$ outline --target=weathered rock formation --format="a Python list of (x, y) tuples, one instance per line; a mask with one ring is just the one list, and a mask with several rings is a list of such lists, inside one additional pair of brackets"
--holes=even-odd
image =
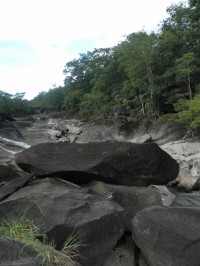
[(199, 250), (200, 248), (200, 232), (199, 227), (200, 211), (200, 207), (195, 206), (193, 207), (172, 207), (168, 208), (158, 207), (151, 207), (138, 212), (132, 221), (133, 227), (132, 232), (136, 245), (140, 248), (142, 257), (144, 257), (148, 266), (186, 266), (190, 265), (195, 266), (199, 266), (200, 256)]
[[(63, 265), (74, 266), (78, 264), (85, 266), (199, 266), (199, 244), (200, 232), (199, 228), (200, 200), (200, 192), (187, 193), (179, 188), (167, 186), (169, 180), (173, 183), (178, 174), (180, 164), (179, 185), (184, 187), (182, 171), (187, 168), (188, 174), (194, 177), (193, 181), (198, 180), (198, 163), (199, 155), (198, 144), (175, 143), (176, 150), (171, 149), (173, 144), (160, 148), (155, 143), (135, 144), (131, 142), (142, 143), (152, 141), (163, 143), (177, 138), (177, 124), (169, 122), (167, 126), (162, 121), (149, 131), (143, 125), (132, 133), (125, 126), (109, 123), (84, 123), (77, 120), (66, 121), (61, 119), (51, 120), (45, 118), (25, 121), (18, 120), (13, 122), (20, 130), (21, 138), (12, 138), (13, 142), (6, 141), (6, 137), (1, 138), (0, 169), (0, 218), (10, 221), (14, 218), (24, 215), (35, 223), (40, 229), (39, 233), (46, 233), (48, 241), (54, 241), (56, 250), (59, 254), (65, 240), (74, 231), (77, 235), (77, 241), (81, 241), (79, 255), (75, 259), (77, 263), (70, 260)], [(0, 233), (0, 266), (37, 265), (41, 264), (41, 258), (28, 247), (19, 242), (13, 241)], [(22, 170), (13, 171), (14, 164), (10, 164), (9, 168), (5, 166), (8, 158), (2, 157), (10, 152), (13, 161), (14, 157)], [(121, 140), (125, 139), (130, 142), (110, 142), (112, 140)], [(38, 144), (27, 149), (23, 142), (33, 145)], [(63, 142), (86, 142), (85, 144)], [(50, 141), (60, 143), (42, 143)], [(108, 131), (103, 132), (106, 126)], [(53, 262), (48, 265), (55, 266)]]
[(132, 186), (145, 186), (151, 184), (165, 184), (177, 177), (179, 170), (178, 163), (156, 145), (155, 143), (142, 144), (138, 144), (118, 142), (105, 142), (103, 143), (90, 143), (86, 144), (68, 143), (46, 143), (34, 146), (24, 151), (17, 157), (16, 161), (20, 168), (30, 173), (33, 173), (37, 176), (45, 176), (49, 175), (61, 177), (74, 183), (80, 184), (87, 183), (93, 180), (99, 180), (114, 184), (120, 184)]
[(70, 235), (74, 229), (78, 235), (78, 239), (83, 243), (79, 250), (81, 255), (84, 259), (80, 263), (83, 265), (91, 266), (95, 265), (100, 266), (106, 256), (110, 253), (117, 242), (123, 235), (125, 228), (124, 226), (126, 218), (125, 214), (125, 210), (116, 203), (108, 201), (95, 195), (90, 194), (85, 190), (79, 187), (61, 180), (53, 179), (36, 180), (28, 186), (21, 189), (0, 204), (0, 218), (10, 217), (14, 215), (22, 215), (24, 210), (28, 209), (26, 214), (29, 219), (35, 221), (40, 227), (41, 233), (46, 233), (50, 241), (55, 241), (57, 249), (61, 249), (65, 241)]
[(193, 189), (193, 185), (200, 179), (200, 143), (198, 142), (190, 142), (182, 140), (181, 141), (171, 142), (161, 146), (162, 149), (164, 150), (179, 163), (180, 169), (179, 175), (175, 182), (177, 182), (179, 187), (183, 187), (189, 191)]

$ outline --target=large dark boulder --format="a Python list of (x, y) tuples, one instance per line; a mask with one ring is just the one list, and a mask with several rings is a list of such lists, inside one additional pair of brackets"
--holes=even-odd
[[(200, 229), (199, 225), (200, 215), (200, 206), (192, 206), (190, 207), (170, 207), (166, 208), (162, 207), (151, 207), (138, 212), (132, 221), (133, 227), (133, 238), (136, 244), (141, 249), (141, 256), (145, 258), (148, 266), (186, 266), (190, 265), (195, 266), (199, 266), (200, 258)], [(142, 265), (147, 265), (143, 263)]]
[(101, 143), (96, 143), (81, 144), (75, 143), (45, 143), (34, 146), (24, 151), (17, 157), (16, 161), (19, 166), (22, 169), (37, 176), (47, 176), (49, 175), (61, 177), (74, 183), (87, 183), (93, 180), (99, 180), (115, 184), (120, 184), (134, 186), (145, 186), (151, 184), (165, 184), (177, 177), (179, 171), (179, 167), (176, 161), (154, 143), (140, 144), (136, 144), (125, 142), (109, 142)]
[(124, 226), (126, 218), (126, 214), (123, 208), (118, 205), (118, 204), (88, 193), (86, 189), (82, 189), (79, 187), (62, 180), (50, 178), (35, 181), (27, 186), (19, 190), (0, 204), (0, 218), (11, 219), (14, 217), (24, 215), (38, 225), (41, 233), (47, 233), (49, 241), (54, 241), (56, 247), (60, 250), (66, 240), (74, 230), (77, 234), (78, 238), (77, 242), (82, 240), (79, 250), (82, 258), (81, 265), (90, 266), (100, 266), (116, 245), (117, 241), (124, 235)]

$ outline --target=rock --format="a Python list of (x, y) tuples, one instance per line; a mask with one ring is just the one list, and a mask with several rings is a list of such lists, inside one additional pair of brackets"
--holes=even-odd
[(154, 194), (156, 189), (157, 194), (158, 192), (160, 196), (162, 201), (162, 205), (167, 207), (171, 206), (176, 198), (176, 197), (169, 189), (169, 187), (162, 185), (164, 186), (154, 185), (149, 186), (154, 189)]
[(195, 266), (199, 266), (200, 256), (199, 250), (200, 248), (200, 231), (199, 227), (200, 211), (199, 205), (195, 207), (191, 206), (192, 207), (151, 207), (138, 212), (132, 221), (133, 227), (133, 238), (137, 246), (139, 247), (149, 266), (186, 266), (190, 265)]
[(194, 184), (192, 187), (192, 191), (199, 191), (200, 189), (200, 177)]
[(0, 136), (4, 138), (6, 138), (12, 140), (19, 141), (23, 140), (23, 138), (20, 132), (14, 124), (13, 122), (7, 121), (0, 121)]
[(35, 145), (37, 144), (51, 141), (51, 136), (49, 130), (51, 130), (51, 126), (46, 123), (45, 121), (41, 120), (35, 120), (37, 121), (33, 123), (31, 127), (25, 128), (20, 128), (20, 131), (24, 138), (27, 143), (31, 145)]
[(27, 116), (25, 117), (15, 117), (15, 120), (13, 124), (19, 129), (22, 129), (27, 127), (31, 127), (35, 121), (34, 117), (32, 116)]
[(2, 165), (9, 166), (7, 165), (12, 165), (16, 154), (18, 152), (11, 150), (10, 150), (4, 145), (6, 144), (0, 144), (0, 164)]
[(119, 135), (118, 129), (116, 125), (113, 121), (97, 121), (93, 122), (88, 122), (81, 126), (81, 132), (78, 136), (78, 137), (76, 141), (78, 143), (82, 143), (101, 142), (111, 141), (120, 140), (124, 140), (124, 137)]
[(131, 220), (135, 215), (137, 212), (145, 208), (147, 208), (151, 206), (163, 206), (161, 193), (155, 189), (154, 189), (150, 187), (132, 187), (117, 185), (106, 184), (102, 182), (96, 181), (95, 181), (86, 186), (91, 189), (91, 190), (100, 196), (112, 201), (116, 202), (126, 210), (127, 214), (127, 227), (130, 231), (131, 229)]
[(187, 207), (196, 206), (200, 206), (200, 193), (198, 192), (193, 192), (189, 193), (181, 190), (177, 188), (171, 188), (170, 190), (172, 194), (176, 197), (175, 198), (170, 206), (180, 206)]
[(0, 183), (3, 182), (7, 182), (18, 176), (20, 175), (15, 171), (9, 167), (8, 166), (0, 165)]
[(81, 121), (74, 119), (67, 120), (69, 119), (50, 118), (48, 121), (48, 125), (51, 125), (51, 129), (47, 130), (50, 135), (53, 142), (63, 141), (64, 142), (75, 142), (78, 138), (78, 134), (79, 136), (82, 132), (82, 128), (83, 124)]
[(120, 240), (118, 242), (117, 246), (115, 247), (110, 255), (102, 265), (103, 266), (136, 266), (136, 257), (137, 259), (136, 248), (133, 240), (130, 235), (130, 238), (124, 237)]
[(38, 258), (36, 253), (34, 252), (23, 244), (17, 241), (13, 241), (7, 237), (1, 234), (0, 235), (0, 247), (1, 245), (0, 254), (0, 266), (29, 266), (31, 265), (36, 266), (40, 264), (41, 259)]
[(167, 144), (161, 146), (161, 148), (165, 151), (171, 156), (179, 163), (180, 169), (179, 174), (176, 180), (178, 182), (178, 186), (184, 188), (189, 191), (192, 190), (194, 184), (200, 177), (200, 143), (198, 142), (187, 142), (180, 140), (182, 141), (171, 142)]
[(150, 266), (147, 262), (142, 253), (139, 255), (139, 257), (138, 266)]
[(31, 146), (25, 143), (26, 142), (12, 140), (5, 138), (0, 137), (0, 143), (2, 143), (9, 147), (15, 147), (21, 149), (25, 149), (30, 147)]
[(27, 175), (19, 176), (18, 176), (8, 182), (4, 183), (4, 185), (0, 187), (0, 202), (5, 199), (11, 195), (19, 189), (21, 189), (23, 187), (28, 184), (33, 177), (32, 175), (26, 174)]
[[(42, 262), (42, 257), (41, 257), (29, 247), (21, 242), (12, 240), (7, 237), (7, 236), (0, 234), (0, 247), (1, 245), (0, 254), (0, 266), (34, 266), (43, 265)], [(71, 266), (80, 266), (67, 257), (62, 265)], [(48, 266), (55, 266), (59, 264), (53, 263), (48, 263)], [(57, 256), (60, 255), (58, 251), (54, 251)]]
[(172, 121), (159, 121), (149, 128), (148, 133), (152, 136), (152, 140), (158, 144), (160, 145), (174, 141), (181, 139), (184, 135), (184, 131), (182, 126), (180, 123)]
[(141, 144), (136, 144), (125, 142), (109, 142), (105, 143), (90, 143), (86, 144), (68, 143), (45, 143), (34, 146), (20, 153), (16, 160), (16, 161), (20, 168), (29, 173), (33, 173), (37, 176), (45, 176), (49, 175), (61, 177), (71, 182), (81, 184), (87, 183), (94, 180), (104, 181), (109, 183), (126, 185), (131, 186), (146, 186), (150, 184), (165, 184), (177, 177), (179, 169), (177, 162), (166, 153), (159, 148), (155, 143)]
[(126, 218), (124, 209), (117, 204), (86, 192), (88, 191), (77, 186), (64, 181), (52, 178), (48, 179), (37, 180), (28, 186), (21, 189), (5, 200), (0, 205), (0, 218), (10, 219), (13, 217), (20, 216), (25, 213), (27, 218), (35, 222), (40, 228), (40, 232), (47, 234), (50, 241), (54, 241), (59, 251), (62, 247), (67, 237), (69, 237), (74, 229), (77, 234), (78, 241), (82, 241), (79, 249), (80, 255), (85, 259), (81, 260), (81, 265), (90, 266), (100, 266), (116, 245), (117, 241), (121, 238), (124, 233), (124, 226)]
[(145, 134), (136, 138), (131, 139), (130, 142), (137, 143), (147, 143), (152, 141), (152, 138), (150, 134)]

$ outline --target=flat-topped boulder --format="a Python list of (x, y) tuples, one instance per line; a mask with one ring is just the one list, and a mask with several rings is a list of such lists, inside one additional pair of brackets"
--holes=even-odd
[(150, 184), (166, 184), (177, 177), (179, 171), (179, 167), (178, 163), (155, 143), (137, 144), (125, 142), (97, 142), (95, 143), (80, 144), (76, 143), (47, 143), (39, 144), (21, 152), (16, 159), (16, 162), (22, 170), (31, 173), (39, 177), (42, 176), (56, 176), (77, 184), (83, 184), (95, 180), (103, 181), (108, 183), (135, 186), (146, 186)]

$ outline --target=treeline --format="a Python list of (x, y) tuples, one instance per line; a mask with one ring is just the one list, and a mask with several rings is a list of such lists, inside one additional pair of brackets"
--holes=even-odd
[(32, 111), (32, 106), (30, 102), (28, 100), (24, 99), (25, 93), (17, 93), (14, 95), (10, 94), (0, 90), (0, 113), (4, 113), (7, 114), (12, 117), (13, 116), (22, 116), (30, 114), (34, 111)]
[[(196, 125), (191, 127), (193, 121), (199, 116), (200, 102), (199, 98), (200, 84), (200, 6), (199, 0), (189, 0), (189, 4), (182, 3), (170, 6), (167, 10), (169, 17), (161, 22), (159, 32), (149, 34), (144, 31), (133, 33), (125, 37), (124, 41), (111, 48), (104, 48), (81, 54), (79, 58), (66, 63), (64, 70), (65, 78), (63, 87), (54, 88), (46, 92), (42, 92), (35, 98), (31, 102), (32, 106), (50, 110), (69, 110), (76, 114), (98, 118), (106, 118), (123, 116), (129, 121), (136, 121), (144, 119), (152, 121), (163, 115), (171, 113), (177, 114), (180, 120), (187, 124), (190, 128), (198, 127), (198, 122), (193, 123)], [(196, 107), (195, 112), (191, 107), (195, 105)], [(199, 101), (199, 105), (195, 103)]]

